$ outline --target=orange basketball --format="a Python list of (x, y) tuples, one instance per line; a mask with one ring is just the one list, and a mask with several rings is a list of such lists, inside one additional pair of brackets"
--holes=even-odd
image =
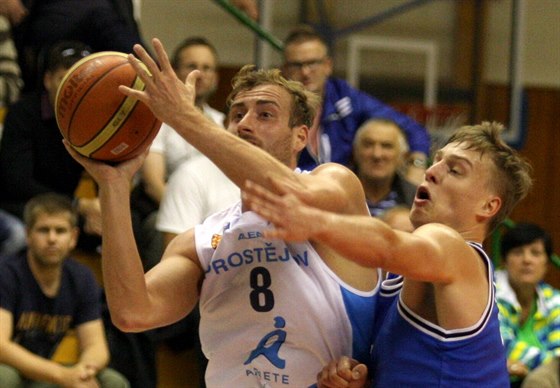
[(147, 148), (157, 133), (161, 124), (145, 104), (138, 100), (124, 95), (118, 89), (118, 85), (126, 85), (134, 89), (143, 90), (144, 84), (127, 60), (127, 54), (109, 51), (96, 53), (83, 58), (70, 68), (57, 89), (55, 108), (57, 124), (63, 136), (80, 154), (93, 159), (116, 162), (126, 160), (138, 155)]

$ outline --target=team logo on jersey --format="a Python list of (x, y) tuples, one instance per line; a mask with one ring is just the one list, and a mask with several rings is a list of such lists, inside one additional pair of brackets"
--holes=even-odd
[(213, 234), (213, 235), (211, 239), (211, 247), (215, 250), (221, 241), (222, 237), (222, 235), (217, 234)]
[(248, 358), (244, 363), (244, 366), (252, 362), (256, 358), (262, 355), (268, 359), (276, 368), (283, 369), (285, 368), (286, 360), (279, 358), (279, 352), (286, 339), (286, 331), (282, 330), (285, 326), (285, 321), (282, 317), (278, 316), (274, 318), (274, 326), (276, 329), (265, 335), (259, 342), (254, 350), (252, 350)]

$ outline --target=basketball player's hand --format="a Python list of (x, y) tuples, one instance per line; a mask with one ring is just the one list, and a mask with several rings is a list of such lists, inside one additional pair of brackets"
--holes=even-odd
[(367, 387), (367, 367), (355, 360), (345, 356), (344, 356), (337, 360), (333, 360), (320, 371), (317, 375), (317, 384), (318, 388), (337, 388), (341, 387), (356, 388)]
[(110, 164), (85, 157), (80, 154), (65, 140), (63, 140), (63, 144), (69, 153), (77, 162), (81, 164), (84, 168), (99, 185), (116, 183), (120, 181), (125, 181), (126, 184), (130, 185), (134, 176), (142, 165), (149, 151), (149, 146), (144, 152), (133, 158), (115, 165)]
[(242, 194), (244, 205), (272, 223), (275, 227), (264, 232), (265, 236), (269, 238), (281, 239), (289, 241), (304, 241), (312, 238), (320, 233), (321, 219), (329, 216), (329, 213), (307, 205), (294, 193), (295, 187), (291, 187), (289, 181), (271, 181), (276, 190), (277, 194), (251, 181), (247, 181)]
[(138, 75), (146, 85), (143, 91), (130, 88), (124, 85), (119, 85), (119, 90), (124, 94), (138, 99), (147, 105), (158, 119), (174, 128), (178, 128), (180, 123), (191, 119), (191, 115), (204, 116), (195, 106), (196, 88), (196, 81), (201, 75), (200, 71), (194, 70), (189, 73), (185, 82), (181, 81), (177, 76), (170, 62), (162, 43), (157, 39), (153, 39), (152, 43), (157, 56), (158, 64), (141, 45), (134, 45), (134, 51), (137, 56), (129, 55), (129, 61)]

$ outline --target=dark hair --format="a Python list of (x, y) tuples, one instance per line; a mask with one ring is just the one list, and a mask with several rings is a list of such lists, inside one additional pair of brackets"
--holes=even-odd
[(202, 37), (195, 36), (187, 38), (180, 43), (175, 49), (171, 58), (171, 63), (173, 68), (177, 69), (179, 62), (179, 55), (183, 50), (192, 46), (205, 46), (211, 50), (217, 61), (218, 57), (217, 52), (215, 48), (207, 39)]
[(506, 231), (502, 237), (501, 242), (501, 256), (504, 260), (512, 249), (532, 243), (538, 240), (542, 240), (543, 241), (546, 253), (549, 258), (552, 256), (553, 252), (552, 240), (548, 233), (538, 225), (531, 223), (518, 223), (512, 228)]
[(77, 225), (78, 217), (70, 198), (61, 194), (51, 192), (37, 195), (29, 200), (25, 205), (23, 218), (27, 228), (32, 228), (36, 222), (39, 214), (46, 214), (51, 215), (64, 213), (68, 213), (70, 217), (69, 220), (73, 228)]
[(322, 43), (327, 49), (327, 53), (329, 53), (330, 49), (329, 45), (324, 37), (317, 32), (314, 28), (308, 25), (300, 25), (290, 31), (284, 41), (284, 47), (285, 47), (291, 44), (297, 44), (309, 41), (318, 41)]
[(51, 46), (48, 50), (44, 62), (44, 72), (48, 71), (53, 72), (59, 69), (68, 69), (81, 59), (89, 55), (93, 52), (89, 46), (79, 41), (61, 41)]

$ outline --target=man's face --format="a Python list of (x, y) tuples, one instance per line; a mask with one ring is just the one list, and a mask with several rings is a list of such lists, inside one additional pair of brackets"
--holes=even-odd
[(184, 81), (190, 72), (197, 69), (201, 72), (201, 77), (197, 80), (196, 87), (197, 101), (206, 102), (216, 90), (218, 82), (217, 63), (216, 58), (211, 49), (203, 45), (194, 45), (184, 49), (179, 53), (177, 67), (175, 71), (179, 79)]
[(360, 178), (368, 181), (379, 182), (392, 181), (402, 163), (402, 146), (401, 148), (402, 135), (399, 128), (395, 125), (391, 123), (379, 122), (372, 122), (361, 130), (354, 146), (354, 158)]
[(54, 214), (40, 213), (35, 223), (27, 232), (28, 253), (31, 259), (38, 265), (42, 267), (55, 267), (61, 264), (75, 247), (78, 233), (77, 228), (72, 227), (69, 212)]
[(325, 84), (328, 78), (332, 73), (332, 62), (328, 55), (327, 47), (320, 40), (312, 40), (299, 43), (292, 43), (286, 46), (284, 50), (284, 57), (283, 74), (289, 79), (302, 82), (306, 89), (322, 96), (324, 91)]
[(307, 137), (307, 127), (302, 125), (291, 128), (289, 123), (291, 114), (292, 96), (283, 88), (276, 85), (260, 85), (252, 89), (243, 91), (237, 94), (232, 102), (228, 117), (229, 121), (228, 130), (245, 140), (267, 152), (291, 168), (295, 168), (298, 153), (304, 148)]
[(505, 267), (507, 271), (510, 284), (520, 287), (527, 286), (533, 287), (543, 280), (547, 271), (548, 259), (545, 248), (544, 243), (542, 239), (538, 239), (531, 243), (514, 248), (510, 250), (505, 258)]
[(427, 223), (435, 222), (444, 224), (460, 232), (472, 229), (480, 222), (480, 217), (486, 216), (485, 212), (492, 208), (490, 204), (496, 205), (499, 201), (491, 187), (492, 177), (495, 167), (488, 155), (483, 155), (478, 151), (470, 149), (465, 149), (465, 144), (452, 143), (447, 145), (435, 154), (433, 164), (426, 170), (424, 182), (418, 187), (411, 213), (411, 219), (414, 226), (418, 227)]

